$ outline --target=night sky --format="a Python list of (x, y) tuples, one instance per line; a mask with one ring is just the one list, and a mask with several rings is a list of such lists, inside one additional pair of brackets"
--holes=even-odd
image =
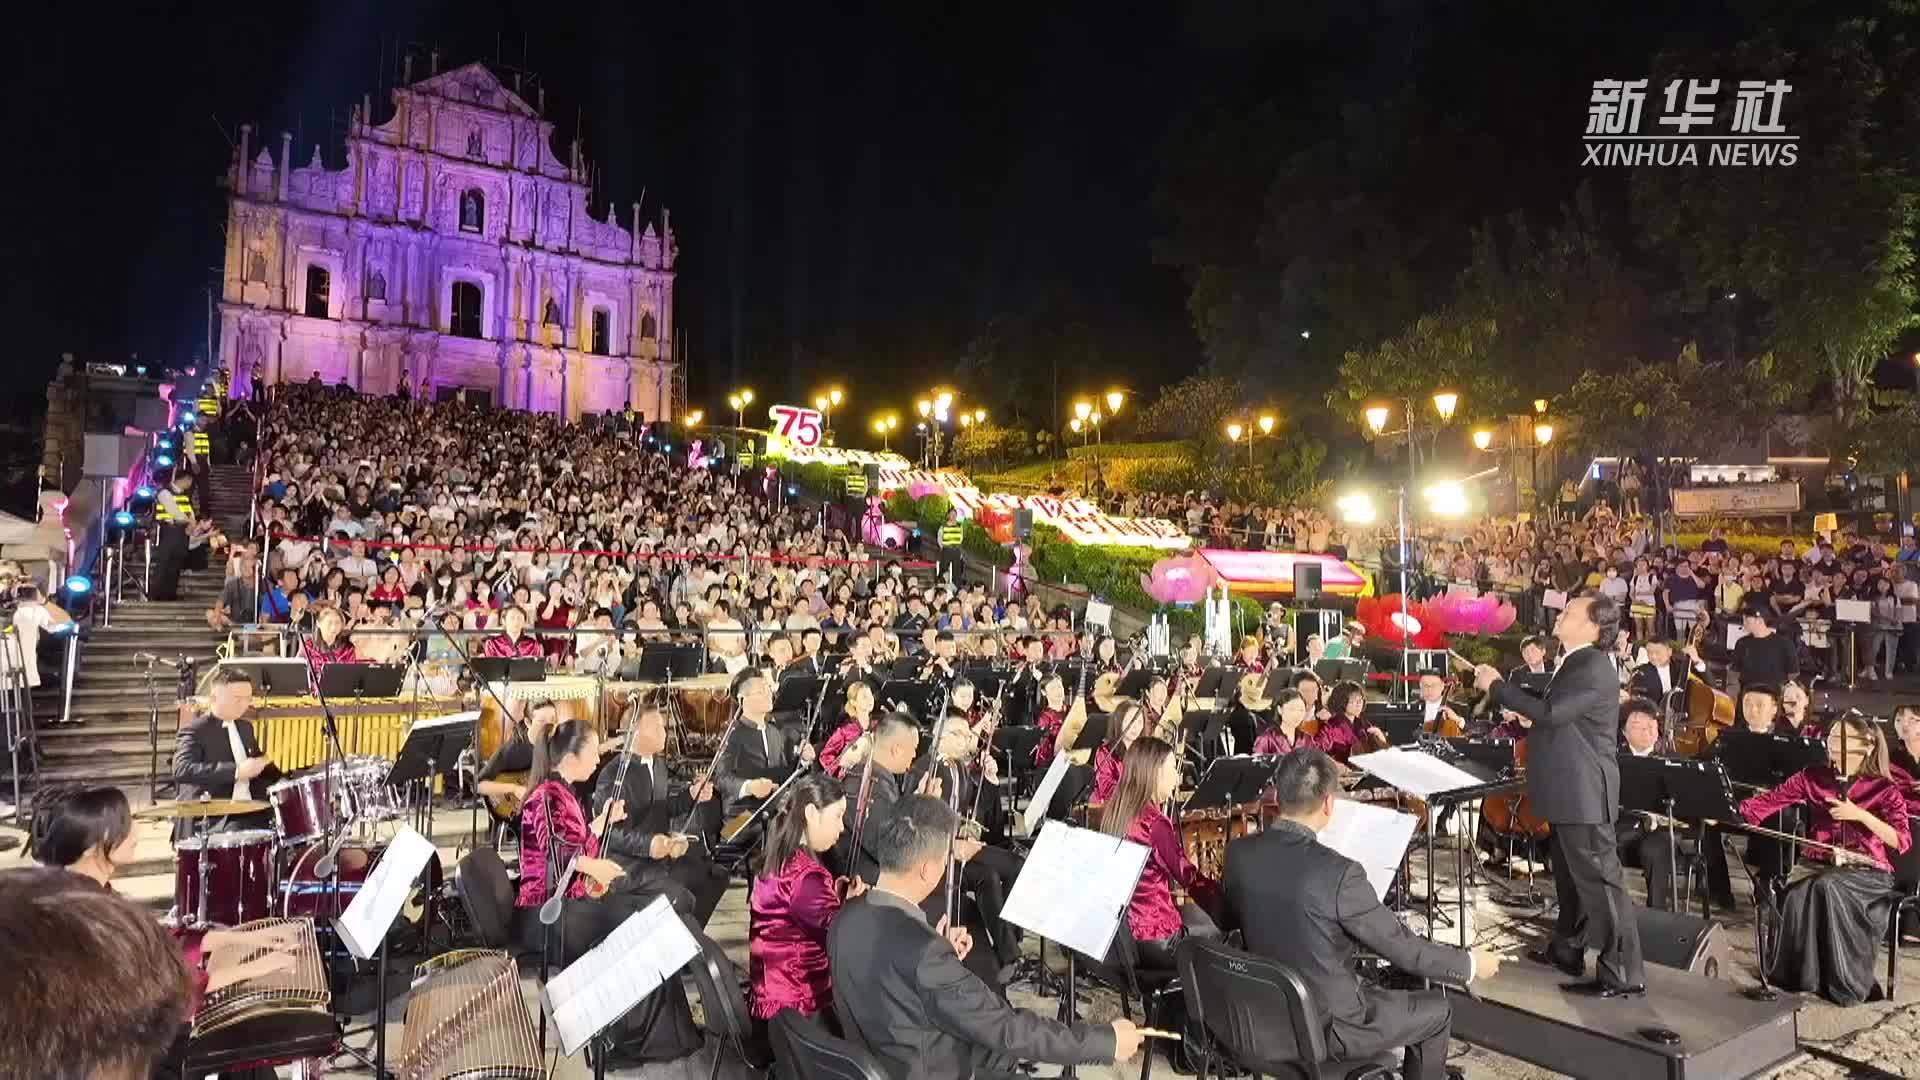
[[(382, 103), (406, 49), (420, 79), (437, 45), (443, 70), (481, 59), (541, 76), (561, 158), (577, 115), (601, 177), (599, 205), (670, 207), (681, 241), (678, 324), (690, 337), (693, 404), (715, 408), (730, 386), (752, 383), (765, 400), (799, 397), (841, 376), (859, 413), (901, 404), (943, 372), (994, 314), (1049, 303), (1095, 326), (1106, 358), (1138, 390), (1181, 376), (1202, 362), (1178, 273), (1155, 262), (1156, 190), (1183, 137), (1214, 110), (1265, 97), (1298, 108), (1297, 130), (1309, 134), (1348, 98), (1389, 91), (1415, 66), (1459, 65), (1461, 116), (1499, 145), (1501, 158), (1463, 170), (1457, 183), (1482, 186), (1494, 175), (1523, 190), (1483, 202), (1552, 205), (1571, 187), (1588, 70), (1562, 62), (1568, 55), (1627, 55), (1629, 72), (1645, 68), (1644, 24), (1624, 14), (1585, 13), (1586, 27), (1562, 26), (1559, 5), (1368, 3), (770, 5), (728, 0), (699, 5), (398, 4), (155, 6), (128, 15), (88, 5), (38, 5), (10, 15), (14, 46), (6, 96), (10, 240), (3, 295), (26, 383), (39, 383), (63, 350), (98, 359), (184, 360), (204, 347), (207, 287), (217, 280), (224, 198), (215, 185), (240, 122), (254, 123), (256, 147), (294, 130), (299, 164), (315, 146), (337, 167), (347, 110), (366, 92)], [(1517, 82), (1488, 75), (1489, 56), (1521, 73)]]

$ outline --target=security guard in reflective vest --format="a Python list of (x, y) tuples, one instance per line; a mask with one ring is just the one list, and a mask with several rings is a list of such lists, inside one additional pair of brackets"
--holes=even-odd
[(938, 529), (939, 559), (940, 570), (952, 580), (957, 580), (960, 572), (961, 549), (964, 533), (958, 517), (958, 510), (950, 510), (947, 521)]
[(189, 531), (195, 518), (191, 497), (193, 474), (182, 471), (176, 473), (167, 487), (156, 494), (154, 514), (159, 530), (149, 591), (149, 600), (174, 600), (178, 598), (178, 583), (189, 555)]

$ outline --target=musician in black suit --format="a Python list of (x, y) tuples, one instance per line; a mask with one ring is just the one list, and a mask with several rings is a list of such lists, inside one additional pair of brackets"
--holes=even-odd
[[(1673, 832), (1637, 814), (1622, 813), (1616, 823), (1617, 844), (1623, 865), (1642, 868), (1645, 872), (1649, 908), (1669, 910), (1677, 848)], [(1661, 708), (1650, 700), (1636, 696), (1621, 705), (1621, 756), (1675, 758), (1661, 729)], [(1682, 826), (1690, 833), (1692, 826)]]
[[(254, 687), (251, 677), (239, 668), (222, 666), (211, 675), (210, 708), (178, 732), (170, 770), (181, 802), (205, 796), (211, 799), (265, 801), (268, 788), (282, 778), (282, 772), (265, 756), (246, 713), (250, 710)], [(211, 827), (216, 831), (271, 829), (275, 825), (270, 811), (215, 819)], [(192, 833), (193, 825), (184, 819), (175, 824), (175, 840)]]
[(1673, 692), (1685, 690), (1689, 672), (1695, 670), (1704, 672), (1704, 665), (1694, 658), (1691, 646), (1685, 656), (1676, 654), (1670, 642), (1660, 639), (1652, 639), (1645, 644), (1647, 662), (1636, 667), (1630, 678), (1629, 689), (1632, 695), (1656, 703), (1664, 708), (1669, 706)]
[(709, 860), (704, 838), (717, 832), (720, 824), (711, 780), (692, 787), (671, 784), (662, 756), (668, 742), (664, 715), (658, 706), (648, 706), (638, 711), (628, 745), (624, 782), (616, 788), (623, 762), (618, 756), (601, 766), (593, 805), (604, 806), (617, 799), (624, 800), (625, 818), (609, 827), (604, 836), (606, 852), (634, 882), (664, 891), (679, 910), (705, 927), (728, 885), (727, 873)]
[(1522, 663), (1509, 672), (1507, 679), (1512, 686), (1543, 696), (1553, 676), (1553, 667), (1549, 660), (1549, 642), (1540, 635), (1529, 635), (1522, 640), (1520, 651)]
[[(961, 910), (967, 926), (984, 930), (993, 946), (991, 957), (984, 948), (970, 965), (996, 985), (1007, 980), (993, 978), (1003, 971), (1009, 979), (1020, 950), (1012, 928), (1000, 918), (1006, 897), (1023, 864), (1011, 851), (963, 834), (955, 839), (954, 854), (960, 869)], [(981, 758), (976, 737), (962, 715), (950, 714), (942, 738), (943, 746), (930, 746), (908, 775), (908, 788), (934, 794), (963, 818), (972, 818), (983, 799), (997, 799), (999, 773), (991, 755)], [(945, 901), (946, 883), (928, 898), (926, 915), (934, 921), (948, 914)], [(966, 894), (973, 896), (974, 904), (965, 903)]]
[(1248, 951), (1287, 964), (1301, 974), (1320, 1009), (1330, 1050), (1341, 1058), (1360, 1058), (1404, 1046), (1404, 1076), (1414, 1080), (1439, 1080), (1447, 1076), (1446, 1055), (1451, 1026), (1451, 1007), (1442, 989), (1415, 991), (1380, 989), (1364, 985), (1352, 969), (1356, 948), (1364, 947), (1409, 974), (1463, 985), (1498, 972), (1498, 954), (1460, 949), (1428, 941), (1410, 932), (1381, 902), (1361, 865), (1317, 841), (1317, 833), (1327, 826), (1340, 791), (1339, 766), (1321, 750), (1305, 748), (1284, 757), (1274, 779), (1281, 817), (1267, 830), (1232, 841), (1227, 851), (1222, 929), (1241, 928)]
[(814, 748), (770, 722), (773, 699), (772, 683), (761, 669), (748, 667), (732, 681), (732, 695), (742, 712), (738, 722), (733, 725), (715, 763), (715, 773), (728, 817), (759, 807), (797, 767), (813, 761)]
[(872, 726), (871, 749), (865, 761), (847, 769), (841, 783), (848, 803), (845, 827), (835, 847), (836, 873), (842, 876), (857, 876), (871, 885), (878, 875), (879, 835), (906, 790), (907, 778), (918, 752), (920, 732), (917, 722), (906, 712), (892, 712), (876, 718)]
[(1124, 1060), (1140, 1050), (1141, 1036), (1130, 1020), (1116, 1020), (1110, 1025), (1063, 1024), (1008, 1005), (962, 963), (974, 945), (965, 928), (950, 930), (944, 937), (928, 924), (920, 905), (940, 884), (947, 868), (947, 846), (958, 819), (939, 799), (918, 795), (904, 798), (876, 836), (881, 872), (868, 893), (842, 907), (827, 935), (836, 1014), (847, 1038), (868, 1051), (888, 1080), (965, 1080), (1012, 1075), (1021, 1060), (1075, 1065)]
[(1531, 955), (1578, 978), (1585, 976), (1585, 949), (1590, 945), (1600, 950), (1596, 978), (1565, 985), (1568, 991), (1602, 997), (1638, 996), (1645, 993), (1645, 978), (1636, 922), (1624, 883), (1614, 828), (1619, 809), (1618, 763), (1619, 677), (1608, 647), (1615, 639), (1619, 610), (1611, 598), (1601, 595), (1573, 599), (1557, 619), (1554, 632), (1564, 654), (1543, 699), (1509, 685), (1495, 668), (1481, 664), (1475, 671), (1476, 686), (1489, 693), (1493, 706), (1513, 710), (1531, 720), (1526, 781), (1531, 805), (1551, 826), (1552, 862), (1560, 908), (1552, 938), (1546, 950)]

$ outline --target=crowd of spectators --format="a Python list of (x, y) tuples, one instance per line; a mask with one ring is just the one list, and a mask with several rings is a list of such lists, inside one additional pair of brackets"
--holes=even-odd
[[(208, 618), (220, 630), (269, 623), (310, 632), (321, 609), (342, 611), (358, 656), (385, 659), (407, 644), (407, 636), (382, 629), (495, 630), (514, 607), (553, 662), (578, 666), (630, 659), (637, 644), (652, 640), (704, 641), (716, 657), (762, 652), (775, 635), (831, 647), (839, 638), (870, 633), (879, 649), (916, 648), (923, 632), (1032, 631), (1057, 625), (1037, 601), (1014, 605), (979, 586), (951, 585), (889, 560), (876, 562), (861, 544), (829, 526), (819, 509), (788, 504), (763, 472), (728, 463), (691, 470), (643, 427), (563, 422), (552, 416), (398, 397), (374, 398), (316, 386), (288, 386), (260, 411), (256, 539), (235, 544), (225, 589)], [(967, 639), (970, 652), (997, 648), (977, 633)]]

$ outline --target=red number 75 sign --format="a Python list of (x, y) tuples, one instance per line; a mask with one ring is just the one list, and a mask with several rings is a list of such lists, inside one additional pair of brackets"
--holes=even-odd
[(815, 409), (785, 405), (772, 405), (769, 410), (770, 419), (777, 425), (776, 432), (779, 436), (803, 447), (812, 448), (820, 445), (823, 433), (822, 414)]

